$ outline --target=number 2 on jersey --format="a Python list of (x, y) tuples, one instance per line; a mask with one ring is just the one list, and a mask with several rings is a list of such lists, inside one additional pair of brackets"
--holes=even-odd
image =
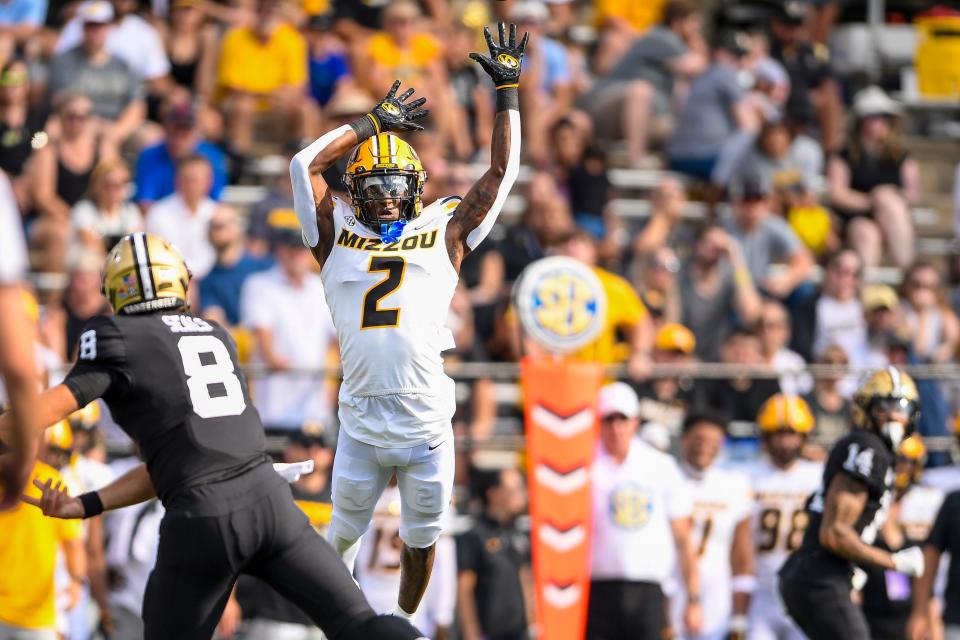
[(368, 290), (364, 297), (362, 310), (361, 329), (398, 327), (399, 322), (400, 308), (380, 308), (380, 301), (398, 289), (402, 282), (405, 271), (406, 263), (402, 257), (394, 256), (372, 256), (368, 268), (368, 273), (385, 272), (386, 276), (377, 284)]
[(191, 401), (195, 413), (202, 418), (215, 418), (242, 414), (246, 407), (241, 382), (235, 374), (234, 364), (226, 347), (219, 339), (212, 335), (184, 336), (179, 339), (178, 346), (181, 356)]

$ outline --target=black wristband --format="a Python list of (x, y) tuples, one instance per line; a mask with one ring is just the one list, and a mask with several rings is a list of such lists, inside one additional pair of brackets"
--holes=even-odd
[(82, 494), (78, 497), (83, 507), (84, 512), (83, 517), (84, 519), (94, 517), (101, 514), (104, 510), (103, 504), (99, 495), (96, 491), (86, 493)]
[(519, 111), (519, 98), (517, 85), (510, 85), (502, 88), (498, 88), (496, 92), (496, 108), (497, 112), (508, 110), (514, 110)]
[(362, 142), (380, 133), (380, 127), (375, 117), (371, 114), (367, 114), (353, 122), (349, 125), (355, 132), (359, 141)]

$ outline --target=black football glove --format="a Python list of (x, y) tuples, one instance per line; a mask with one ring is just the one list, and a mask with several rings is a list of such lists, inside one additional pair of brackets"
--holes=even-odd
[(371, 112), (350, 125), (356, 132), (361, 141), (379, 133), (388, 131), (401, 132), (416, 130), (424, 130), (423, 126), (416, 122), (429, 114), (429, 110), (420, 108), (426, 103), (426, 99), (422, 97), (409, 103), (405, 102), (414, 94), (414, 88), (409, 88), (397, 98), (396, 93), (401, 83), (396, 80), (387, 95), (375, 106)]
[(405, 103), (415, 92), (414, 88), (409, 88), (397, 98), (396, 93), (401, 83), (396, 80), (387, 95), (372, 110), (371, 115), (377, 119), (380, 131), (389, 131), (400, 132), (414, 130), (423, 130), (424, 127), (416, 122), (429, 114), (429, 110), (419, 108), (426, 103), (426, 99), (422, 97), (409, 103)]
[(498, 89), (518, 87), (521, 70), (521, 62), (529, 34), (525, 32), (518, 46), (516, 39), (517, 29), (515, 24), (510, 24), (508, 41), (505, 36), (505, 25), (502, 21), (498, 25), (500, 42), (499, 46), (494, 42), (488, 28), (484, 26), (484, 34), (489, 50), (490, 56), (486, 57), (478, 53), (471, 53), (469, 57), (479, 63), (484, 70), (493, 80)]

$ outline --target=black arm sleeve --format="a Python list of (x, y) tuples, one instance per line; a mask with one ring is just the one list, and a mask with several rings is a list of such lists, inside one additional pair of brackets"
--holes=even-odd
[(80, 335), (78, 350), (78, 360), (66, 377), (64, 383), (74, 396), (81, 407), (111, 391), (120, 391), (130, 381), (131, 375), (126, 364), (124, 340), (114, 320), (105, 316), (96, 316), (89, 321)]

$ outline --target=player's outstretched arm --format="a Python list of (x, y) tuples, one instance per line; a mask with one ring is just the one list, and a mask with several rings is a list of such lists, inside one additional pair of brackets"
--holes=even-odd
[(508, 38), (505, 34), (505, 24), (499, 23), (499, 46), (494, 42), (488, 28), (483, 29), (490, 53), (489, 57), (474, 53), (469, 54), (495, 82), (497, 96), (497, 110), (492, 138), (491, 166), (465, 196), (457, 208), (447, 228), (446, 242), (451, 261), (458, 270), (462, 259), (480, 244), (492, 228), (518, 175), (520, 158), (520, 121), (518, 88), (523, 54), (528, 38), (526, 32), (518, 45), (516, 38), (516, 25), (510, 24)]
[[(43, 392), (36, 396), (35, 405), (32, 409), (34, 413), (32, 432), (34, 437), (39, 436), (48, 427), (66, 418), (80, 407), (75, 397), (65, 385), (60, 384)], [(18, 416), (16, 409), (10, 411), (0, 415), (0, 444), (7, 446), (12, 440), (15, 420)]]
[(39, 498), (24, 495), (21, 500), (41, 509), (45, 515), (56, 518), (67, 519), (75, 519), (93, 517), (103, 512), (140, 503), (155, 497), (156, 493), (144, 464), (140, 464), (101, 489), (78, 496), (70, 496), (65, 485), (60, 482), (53, 484), (52, 478), (44, 482), (36, 479), (32, 482), (42, 492)]
[(316, 260), (322, 266), (333, 245), (333, 200), (322, 174), (342, 156), (358, 144), (377, 134), (388, 131), (398, 132), (424, 129), (417, 121), (429, 115), (429, 110), (420, 108), (426, 103), (425, 97), (407, 103), (415, 89), (409, 88), (401, 96), (395, 96), (401, 82), (397, 79), (388, 93), (375, 107), (372, 111), (349, 125), (345, 125), (327, 133), (295, 155), (290, 164), (290, 174), (293, 187), (294, 207), (302, 228), (304, 240), (311, 249)]

